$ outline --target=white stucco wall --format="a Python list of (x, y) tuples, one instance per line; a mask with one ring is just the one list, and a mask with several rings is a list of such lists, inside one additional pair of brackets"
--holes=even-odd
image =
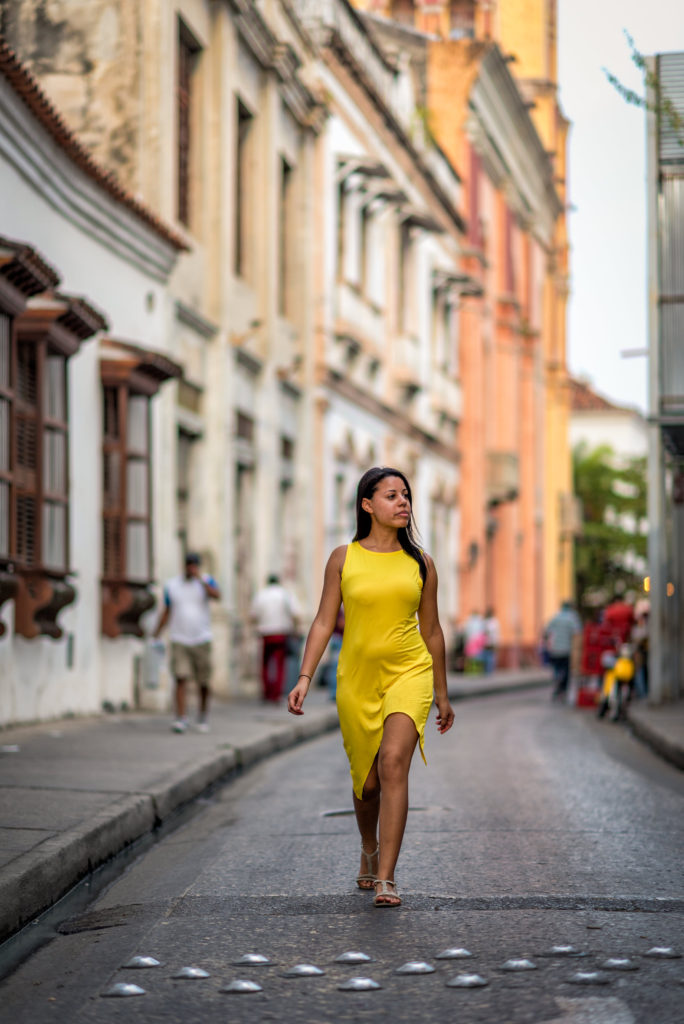
[(644, 416), (636, 410), (628, 409), (615, 410), (573, 411), (570, 417), (570, 444), (573, 449), (579, 442), (585, 442), (591, 449), (602, 445), (610, 445), (617, 455), (628, 457), (647, 455), (647, 426)]
[[(30, 115), (3, 78), (0, 82), (0, 194), (2, 198), (2, 234), (33, 247), (61, 276), (60, 291), (84, 298), (109, 320), (108, 336), (162, 351), (168, 348), (169, 306), (164, 290), (164, 266), (170, 267), (174, 257), (173, 249), (135, 215), (113, 199), (76, 167)], [(70, 563), (78, 599), (59, 614), (64, 637), (57, 641), (44, 637), (29, 640), (14, 636), (11, 627), (0, 640), (0, 723), (50, 718), (69, 713), (93, 713), (107, 700), (116, 705), (133, 703), (133, 652), (141, 647), (137, 640), (105, 644), (101, 636), (102, 496), (102, 402), (97, 339), (88, 339), (68, 362), (69, 437)], [(13, 610), (10, 602), (4, 612), (4, 620), (12, 625)]]

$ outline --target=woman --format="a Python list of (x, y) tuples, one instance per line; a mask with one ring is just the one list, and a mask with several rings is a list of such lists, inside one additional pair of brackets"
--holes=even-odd
[(288, 698), (288, 711), (299, 716), (313, 675), (334, 628), (341, 600), (345, 610), (345, 631), (338, 667), (337, 702), (344, 745), (349, 759), (354, 793), (354, 808), (361, 839), (361, 870), (356, 882), (361, 889), (375, 890), (374, 905), (391, 908), (401, 904), (394, 877), (408, 812), (408, 771), (417, 742), (423, 754), (424, 729), (434, 694), (437, 707), (437, 727), (440, 734), (449, 730), (455, 717), (447, 696), (444, 639), (437, 612), (437, 576), (432, 559), (419, 548), (414, 539), (411, 490), (405, 475), (394, 468), (378, 467), (368, 470), (359, 482), (356, 501), (357, 529), (353, 543), (336, 548), (328, 559), (319, 609), (307, 637), (300, 677)]

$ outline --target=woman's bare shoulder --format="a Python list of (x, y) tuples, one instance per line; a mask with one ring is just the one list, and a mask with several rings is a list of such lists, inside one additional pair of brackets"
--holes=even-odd
[(341, 571), (347, 554), (348, 545), (344, 544), (337, 547), (332, 551), (329, 557), (328, 564), (331, 568), (335, 568)]

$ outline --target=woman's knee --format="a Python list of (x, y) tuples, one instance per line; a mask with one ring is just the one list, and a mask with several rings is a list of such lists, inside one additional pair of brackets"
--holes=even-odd
[(408, 776), (411, 758), (403, 748), (389, 746), (381, 751), (378, 760), (378, 772), (381, 786), (404, 781)]
[(371, 802), (379, 797), (380, 793), (380, 784), (377, 775), (374, 781), (367, 781), (363, 787), (361, 799), (363, 803)]

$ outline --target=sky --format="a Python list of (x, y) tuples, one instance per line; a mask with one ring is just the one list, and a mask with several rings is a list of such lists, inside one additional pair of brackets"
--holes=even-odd
[(560, 101), (564, 114), (572, 121), (569, 144), (569, 200), (572, 205), (569, 221), (571, 252), (571, 295), (568, 314), (568, 361), (571, 374), (589, 378), (595, 390), (619, 404), (647, 408), (647, 360), (644, 356), (624, 358), (621, 351), (647, 347), (646, 165), (645, 161), (646, 111), (627, 103), (607, 80), (602, 68), (606, 67), (627, 86), (643, 93), (641, 74), (633, 64), (624, 30), (632, 36), (637, 50), (646, 55), (684, 49), (684, 19), (678, 0), (558, 0), (558, 48)]

